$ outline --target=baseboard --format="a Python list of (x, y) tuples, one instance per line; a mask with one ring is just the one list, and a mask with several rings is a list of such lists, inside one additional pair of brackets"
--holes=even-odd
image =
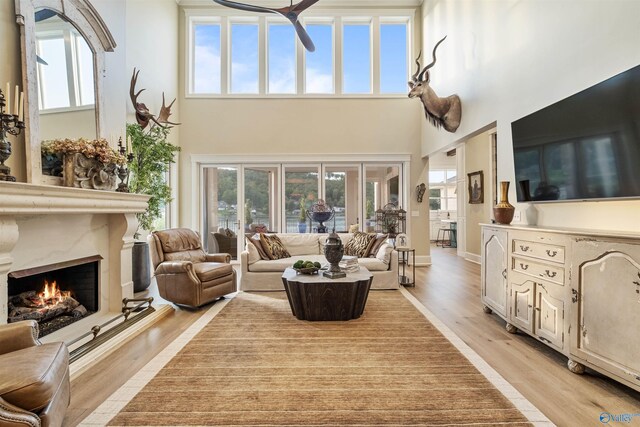
[(479, 255), (468, 252), (466, 252), (464, 257), (465, 257), (466, 260), (472, 262), (479, 264), (481, 264), (481, 256)]
[(432, 265), (431, 256), (416, 256), (415, 259), (415, 263), (416, 267), (423, 267)]

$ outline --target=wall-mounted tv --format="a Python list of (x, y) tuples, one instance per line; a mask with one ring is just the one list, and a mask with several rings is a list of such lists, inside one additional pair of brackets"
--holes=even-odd
[(617, 198), (640, 198), (640, 65), (520, 119), (512, 123), (512, 133), (517, 195), (518, 202), (602, 199)]

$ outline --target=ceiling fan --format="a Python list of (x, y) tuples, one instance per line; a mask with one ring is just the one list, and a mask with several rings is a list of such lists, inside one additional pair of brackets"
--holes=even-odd
[(277, 9), (251, 5), (225, 0), (213, 0), (214, 2), (227, 7), (247, 11), (265, 13), (272, 13), (280, 15), (288, 19), (293, 24), (299, 38), (306, 49), (311, 52), (315, 52), (315, 46), (310, 37), (298, 20), (299, 14), (318, 1), (319, 0), (303, 0), (294, 5), (291, 0), (291, 3), (289, 7), (279, 8)]

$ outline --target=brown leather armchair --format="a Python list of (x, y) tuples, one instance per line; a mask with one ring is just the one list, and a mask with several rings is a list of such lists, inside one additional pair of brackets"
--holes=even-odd
[(237, 291), (236, 273), (230, 264), (231, 258), (229, 254), (206, 254), (202, 248), (199, 234), (190, 229), (179, 228), (153, 232), (149, 236), (150, 252), (160, 295), (165, 299), (177, 304), (199, 307), (225, 295)]
[(29, 320), (0, 326), (0, 426), (25, 426), (42, 427), (62, 425), (66, 410), (70, 401), (69, 357), (66, 345), (60, 342), (41, 344), (38, 339), (38, 326), (35, 321)]

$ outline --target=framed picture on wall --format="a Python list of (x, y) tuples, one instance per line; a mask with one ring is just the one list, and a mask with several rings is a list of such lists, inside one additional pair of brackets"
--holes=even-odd
[(468, 182), (469, 200), (469, 204), (480, 204), (484, 203), (483, 173), (483, 171), (475, 171), (477, 172), (468, 173)]

